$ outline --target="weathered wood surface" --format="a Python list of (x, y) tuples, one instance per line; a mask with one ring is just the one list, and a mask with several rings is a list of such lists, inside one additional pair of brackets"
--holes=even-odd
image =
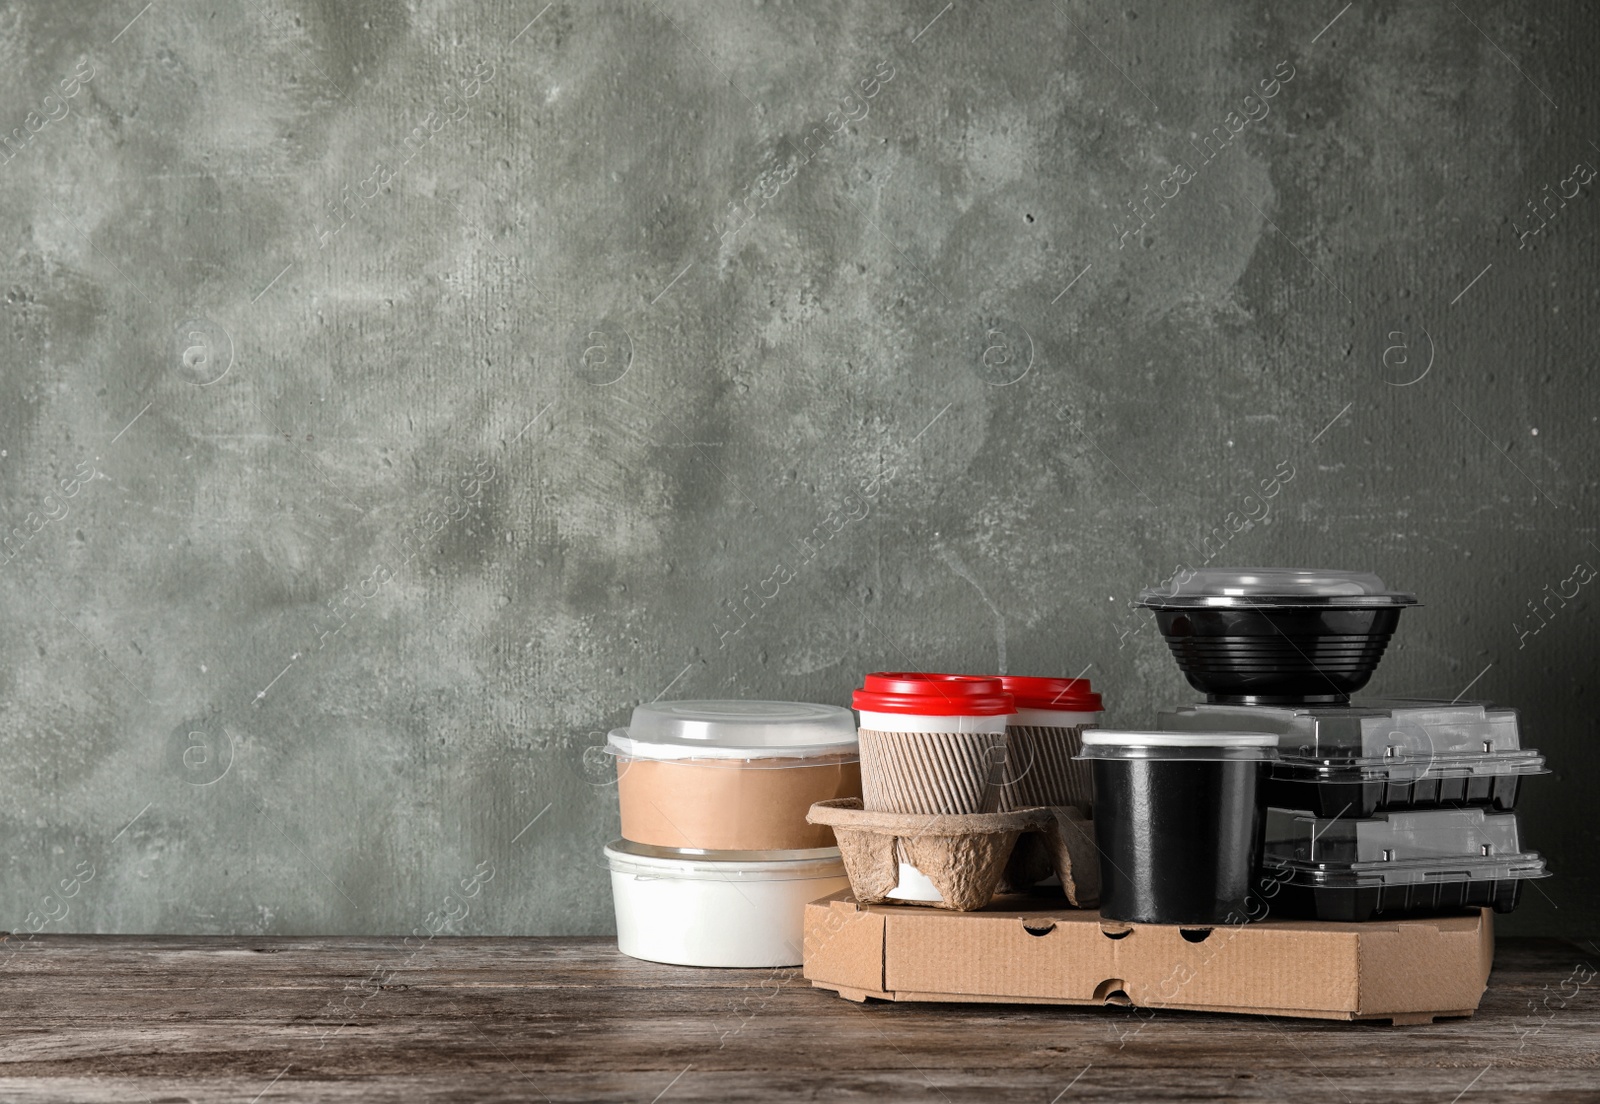
[(1029, 1101), (1080, 1104), (1104, 1100), (1423, 1101), (1600, 1099), (1600, 944), (1503, 940), (1489, 991), (1476, 1018), (1416, 1028), (1134, 1010), (968, 1005), (854, 1004), (809, 986), (796, 971), (718, 971), (659, 966), (625, 958), (605, 939), (451, 939), (404, 949), (397, 940), (45, 936), (0, 946), (4, 1044), (0, 1100), (133, 1102), (330, 1100), (405, 1101), (623, 1100), (639, 1102), (821, 1100)]

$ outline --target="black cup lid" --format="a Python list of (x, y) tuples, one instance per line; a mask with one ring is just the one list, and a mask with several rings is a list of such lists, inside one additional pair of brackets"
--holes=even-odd
[(1151, 609), (1174, 609), (1203, 607), (1244, 608), (1363, 608), (1417, 605), (1415, 594), (1389, 590), (1377, 575), (1365, 572), (1299, 568), (1204, 568), (1177, 572), (1169, 583), (1141, 591), (1136, 604)]

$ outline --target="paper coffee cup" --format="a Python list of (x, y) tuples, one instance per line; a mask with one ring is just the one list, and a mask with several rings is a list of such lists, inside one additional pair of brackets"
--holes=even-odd
[(1101, 696), (1093, 691), (1087, 679), (1014, 676), (1001, 676), (1002, 685), (1015, 696), (1016, 710), (1007, 729), (1006, 771), (1000, 809), (1074, 806), (1088, 813), (1094, 802), (1092, 765), (1074, 758), (1080, 753), (1082, 732), (1098, 725), (1103, 706)]
[(862, 720), (859, 734), (864, 808), (873, 812), (949, 815), (999, 811), (1003, 798), (1006, 752), (1006, 724), (1012, 710), (1012, 698), (994, 678), (885, 672), (868, 675), (853, 698)]

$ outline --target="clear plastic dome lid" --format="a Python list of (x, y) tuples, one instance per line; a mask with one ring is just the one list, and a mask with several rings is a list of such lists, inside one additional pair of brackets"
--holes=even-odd
[(1418, 604), (1414, 594), (1389, 590), (1379, 577), (1369, 572), (1300, 568), (1203, 568), (1177, 572), (1169, 583), (1141, 591), (1137, 604), (1151, 608), (1178, 608), (1204, 606), (1276, 607), (1315, 606), (1347, 607), (1406, 606)]
[(617, 755), (656, 759), (713, 758), (742, 759), (774, 757), (789, 758), (856, 752), (858, 740), (854, 715), (849, 709), (824, 704), (790, 702), (700, 700), (650, 703), (635, 708), (628, 728), (611, 732), (607, 749)]

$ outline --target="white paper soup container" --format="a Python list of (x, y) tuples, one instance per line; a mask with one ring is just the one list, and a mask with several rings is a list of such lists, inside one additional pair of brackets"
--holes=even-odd
[(660, 847), (715, 851), (790, 851), (834, 846), (832, 829), (805, 821), (814, 802), (861, 795), (856, 726), (848, 708), (810, 703), (749, 701), (682, 701), (652, 703), (635, 708), (628, 728), (611, 732), (606, 748), (617, 760), (622, 837), (632, 842)]
[(760, 859), (668, 857), (659, 849), (618, 840), (604, 849), (611, 873), (619, 950), (632, 957), (663, 963), (707, 967), (783, 967), (803, 964), (803, 915), (805, 904), (849, 886), (845, 869), (836, 849), (822, 856), (782, 859)]

